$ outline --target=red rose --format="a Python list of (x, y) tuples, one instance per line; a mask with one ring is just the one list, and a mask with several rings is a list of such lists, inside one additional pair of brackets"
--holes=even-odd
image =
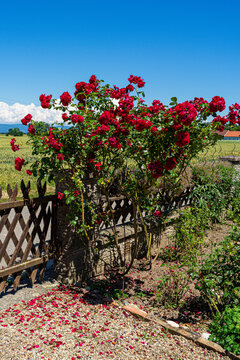
[(65, 157), (66, 156), (60, 153), (57, 155), (57, 159), (61, 161), (63, 161)]
[(225, 102), (224, 98), (219, 96), (214, 96), (216, 97), (213, 97), (211, 102), (210, 103), (210, 111), (215, 113), (215, 112), (219, 111), (220, 112), (224, 110), (225, 108)]
[(102, 166), (101, 162), (97, 162), (95, 165), (98, 171), (102, 170), (101, 169), (101, 165)]
[(21, 121), (23, 125), (27, 125), (31, 120), (32, 119), (32, 115), (31, 114), (27, 114)]
[(114, 148), (120, 149), (122, 146), (118, 140), (114, 137), (109, 137), (108, 140), (109, 147), (110, 145), (113, 149)]
[(76, 189), (73, 193), (74, 197), (78, 197), (80, 194), (81, 193), (77, 190)]
[(63, 197), (64, 195), (64, 194), (60, 192), (58, 192), (57, 197), (60, 201)]
[(14, 138), (12, 139), (11, 139), (10, 143), (11, 147), (14, 152), (19, 150), (19, 145), (15, 145), (16, 139)]
[(130, 75), (130, 77), (128, 79), (130, 83), (132, 83), (136, 84), (139, 88), (144, 87), (145, 83), (141, 77)]
[(15, 157), (15, 168), (16, 170), (21, 171), (22, 167), (23, 166), (25, 161), (24, 159), (20, 159), (18, 156), (16, 159)]
[(91, 84), (95, 84), (97, 81), (97, 77), (94, 75), (92, 75), (89, 80), (90, 85)]
[(166, 161), (165, 167), (164, 165), (165, 170), (172, 170), (177, 164), (177, 162), (174, 157), (170, 157), (172, 158), (168, 158)]
[(53, 95), (48, 95), (46, 96), (45, 94), (41, 94), (43, 95), (40, 95), (39, 99), (41, 103), (42, 108), (49, 108), (50, 103), (52, 96)]
[(155, 210), (157, 211), (153, 212), (153, 216), (157, 217), (161, 217), (162, 216), (162, 212), (159, 210)]
[(81, 115), (73, 114), (71, 117), (72, 124), (73, 123), (81, 123), (85, 120), (84, 119)]
[(186, 102), (176, 105), (176, 107), (174, 109), (177, 115), (179, 120), (186, 126), (189, 126), (195, 119), (197, 115), (197, 112), (193, 104), (192, 104), (187, 101)]
[(26, 170), (26, 172), (30, 177), (32, 174), (33, 173), (29, 170)]
[(71, 101), (72, 97), (71, 96), (68, 92), (64, 92), (60, 97), (61, 103), (62, 101), (63, 106), (68, 106)]
[(29, 125), (28, 130), (28, 132), (34, 135), (36, 132), (36, 131), (33, 126), (34, 125)]
[(69, 119), (68, 118), (68, 115), (65, 113), (62, 114), (62, 119), (65, 120)]
[(151, 162), (148, 166), (149, 171), (150, 170), (153, 177), (154, 178), (158, 178), (162, 176), (163, 175), (163, 171), (164, 169), (162, 163), (161, 164), (160, 160), (157, 160), (152, 163)]
[(174, 143), (179, 147), (183, 147), (190, 143), (190, 136), (188, 132), (187, 131), (183, 132), (185, 131), (179, 131), (177, 134), (177, 141)]

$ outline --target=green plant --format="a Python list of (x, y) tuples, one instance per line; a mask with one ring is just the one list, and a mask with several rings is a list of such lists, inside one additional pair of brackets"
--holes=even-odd
[(184, 298), (184, 297), (189, 289), (189, 277), (183, 270), (179, 265), (175, 265), (170, 267), (169, 271), (165, 274), (159, 279), (157, 281), (156, 291), (156, 295), (157, 301), (165, 306), (174, 307), (179, 307)]
[(112, 298), (113, 298), (118, 300), (123, 298), (127, 298), (130, 296), (123, 291), (124, 290), (117, 289), (113, 289), (110, 294)]
[(173, 246), (169, 245), (165, 247), (164, 247), (160, 253), (159, 256), (159, 258), (165, 262), (170, 262), (178, 260), (180, 256), (180, 254), (177, 248)]
[(237, 197), (233, 199), (231, 204), (231, 208), (227, 213), (227, 217), (235, 222), (240, 225), (240, 196)]
[(240, 308), (236, 306), (232, 307), (226, 307), (222, 314), (217, 313), (210, 327), (211, 335), (209, 340), (215, 341), (221, 345), (225, 350), (230, 351), (236, 355), (240, 355)]
[(215, 247), (209, 257), (203, 258), (201, 264), (190, 270), (191, 275), (194, 280), (196, 280), (196, 287), (204, 298), (208, 301), (210, 307), (213, 313), (220, 312), (229, 304), (233, 304), (237, 305), (240, 304), (239, 290), (240, 280), (240, 228), (234, 226), (231, 234), (224, 239), (219, 245)]
[(181, 262), (186, 264), (190, 261), (190, 264), (197, 255), (202, 243), (203, 243), (204, 232), (208, 225), (208, 218), (206, 215), (206, 211), (200, 208), (196, 208), (192, 206), (193, 207), (186, 208), (180, 211), (180, 217), (175, 221), (174, 227), (175, 233), (173, 237), (174, 242), (174, 246), (176, 249), (174, 253), (179, 257)]
[(221, 218), (225, 211), (229, 209), (236, 198), (239, 197), (240, 191), (240, 185), (239, 176), (236, 170), (228, 165), (224, 164), (212, 164), (208, 163), (203, 167), (192, 166), (192, 173), (194, 188), (191, 195), (195, 205), (199, 208), (205, 209), (208, 207), (208, 214), (209, 221), (213, 223), (220, 222)]

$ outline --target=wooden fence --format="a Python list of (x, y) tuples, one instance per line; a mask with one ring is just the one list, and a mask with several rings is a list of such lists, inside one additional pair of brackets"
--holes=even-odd
[[(24, 200), (16, 200), (19, 192), (17, 185), (13, 190), (8, 184), (7, 191), (9, 197), (8, 201), (0, 203), (0, 294), (6, 288), (9, 275), (14, 276), (13, 287), (15, 291), (18, 287), (24, 269), (30, 280), (32, 285), (35, 280), (39, 268), (41, 280), (43, 278), (47, 262), (52, 256), (52, 248), (55, 238), (56, 210), (57, 199), (55, 195), (45, 196), (46, 188), (46, 183), (43, 187), (38, 180), (37, 186), (39, 198), (29, 199), (30, 185), (30, 181), (26, 186), (22, 180), (21, 187), (21, 192)], [(2, 189), (0, 186), (0, 200), (2, 197)]]

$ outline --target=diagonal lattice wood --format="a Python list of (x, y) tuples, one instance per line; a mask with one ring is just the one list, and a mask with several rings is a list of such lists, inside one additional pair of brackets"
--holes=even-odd
[(15, 227), (19, 219), (21, 214), (16, 212), (12, 222), (8, 232), (2, 246), (0, 250), (0, 262), (6, 251), (7, 246), (10, 240)]

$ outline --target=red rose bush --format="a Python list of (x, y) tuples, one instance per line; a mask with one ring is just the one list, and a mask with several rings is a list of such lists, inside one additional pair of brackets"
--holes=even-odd
[[(229, 114), (222, 118), (218, 113), (225, 109), (225, 100), (219, 96), (215, 96), (210, 103), (202, 98), (178, 103), (176, 98), (172, 98), (169, 106), (163, 104), (158, 100), (154, 100), (150, 106), (145, 103), (142, 89), (146, 83), (141, 77), (131, 75), (126, 86), (122, 88), (115, 86), (105, 85), (93, 74), (87, 82), (77, 82), (73, 96), (67, 90), (60, 95), (60, 100), (53, 99), (51, 95), (42, 94), (39, 99), (42, 107), (47, 110), (51, 108), (62, 111), (62, 124), (57, 126), (51, 126), (48, 132), (43, 134), (36, 130), (36, 124), (29, 113), (22, 120), (23, 125), (28, 125), (28, 130), (33, 146), (33, 153), (38, 156), (31, 168), (32, 175), (58, 180), (60, 172), (66, 171), (71, 179), (71, 186), (65, 192), (65, 198), (72, 211), (72, 223), (79, 227), (80, 234), (91, 242), (90, 230), (95, 226), (99, 226), (104, 217), (94, 201), (86, 198), (85, 178), (87, 173), (93, 173), (101, 193), (105, 195), (108, 202), (110, 190), (113, 184), (117, 184), (119, 191), (132, 201), (135, 214), (142, 222), (145, 230), (148, 244), (150, 246), (151, 236), (147, 234), (148, 230), (146, 219), (153, 218), (160, 221), (167, 215), (162, 212), (161, 193), (164, 189), (164, 184), (169, 184), (171, 189), (179, 187), (179, 176), (190, 162), (192, 158), (218, 140), (215, 130), (222, 130), (227, 122), (240, 124), (240, 106), (235, 104), (229, 108)], [(16, 158), (15, 163), (16, 169), (20, 171), (24, 165), (24, 159)], [(13, 139), (11, 143), (13, 151), (19, 150)], [(111, 209), (109, 209), (110, 218), (114, 223), (114, 217)], [(209, 116), (213, 116), (213, 121), (206, 121)], [(115, 234), (117, 247), (117, 234)], [(64, 195), (58, 195), (59, 199)]]

